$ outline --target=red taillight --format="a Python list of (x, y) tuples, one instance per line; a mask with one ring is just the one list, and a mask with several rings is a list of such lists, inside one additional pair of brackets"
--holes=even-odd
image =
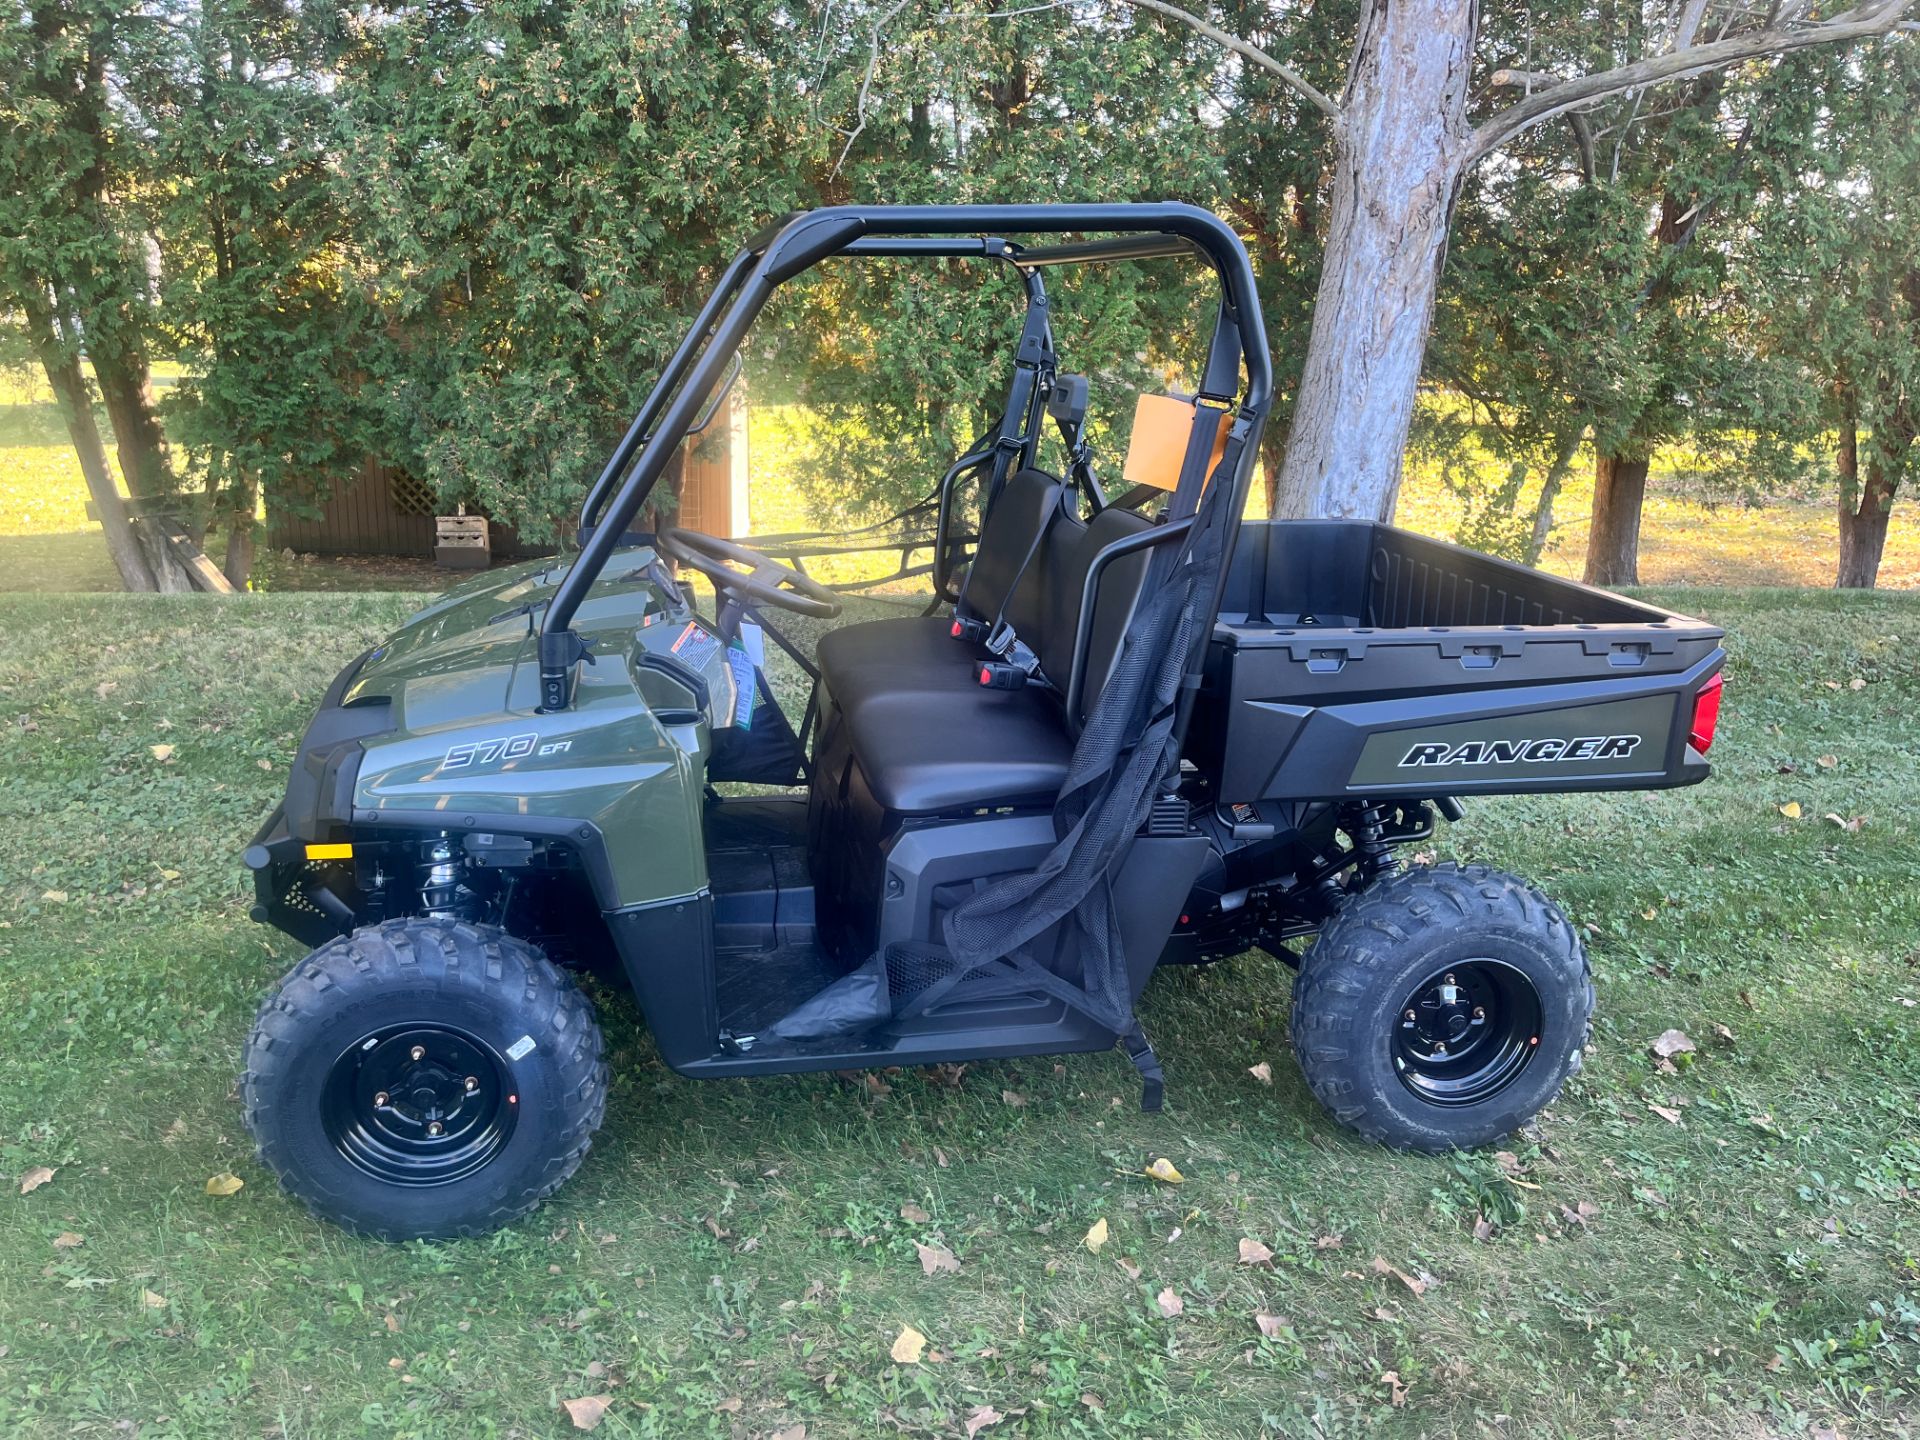
[(1709, 751), (1714, 741), (1720, 712), (1723, 689), (1723, 675), (1716, 672), (1696, 694), (1689, 740), (1690, 745), (1703, 756)]

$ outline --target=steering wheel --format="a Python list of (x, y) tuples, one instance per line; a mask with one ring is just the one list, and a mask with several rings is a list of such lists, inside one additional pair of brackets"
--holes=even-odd
[(718, 590), (723, 589), (751, 605), (765, 605), (816, 618), (834, 618), (842, 612), (841, 598), (835, 591), (793, 568), (733, 541), (678, 527), (663, 527), (655, 533), (656, 548), (707, 577)]

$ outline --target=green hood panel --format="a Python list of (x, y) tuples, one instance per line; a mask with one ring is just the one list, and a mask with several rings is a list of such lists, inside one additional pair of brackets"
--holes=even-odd
[[(692, 691), (638, 662), (645, 653), (663, 654), (693, 619), (693, 611), (652, 573), (653, 551), (637, 547), (618, 553), (576, 616), (575, 630), (587, 647), (571, 711), (540, 714), (535, 636), (542, 612), (570, 561), (538, 561), (476, 577), (420, 610), (370, 655), (341, 699), (348, 705), (382, 699), (389, 705), (394, 728), (366, 741), (355, 788), (356, 813), (446, 815), (448, 830), (467, 828), (466, 815), (579, 820), (597, 827), (605, 842), (618, 893), (600, 898), (609, 908), (695, 893), (707, 883), (699, 819), (710, 718), (689, 719)], [(732, 684), (723, 649), (713, 645), (697, 670), (716, 709), (731, 703)], [(664, 726), (647, 701), (650, 695), (675, 722)]]

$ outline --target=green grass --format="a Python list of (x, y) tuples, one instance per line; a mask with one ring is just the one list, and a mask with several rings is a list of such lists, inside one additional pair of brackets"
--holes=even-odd
[[(1912, 793), (1920, 765), (1920, 599), (1696, 590), (1662, 597), (1729, 626), (1733, 658), (1714, 781), (1689, 792), (1484, 802), (1433, 848), (1533, 875), (1589, 930), (1601, 997), (1588, 1069), (1531, 1134), (1511, 1141), (1522, 1186), (1488, 1153), (1436, 1158), (1385, 1154), (1341, 1132), (1308, 1096), (1286, 1051), (1287, 976), (1255, 958), (1158, 976), (1143, 1011), (1169, 1068), (1169, 1112), (1142, 1117), (1133, 1072), (1120, 1055), (968, 1065), (964, 1070), (694, 1083), (663, 1068), (624, 993), (597, 992), (616, 1077), (606, 1126), (584, 1169), (547, 1208), (481, 1242), (383, 1248), (313, 1222), (252, 1163), (232, 1087), (250, 1011), (296, 948), (248, 920), (238, 850), (279, 792), (295, 736), (333, 669), (406, 612), (405, 596), (11, 597), (0, 606), (0, 1241), (0, 1435), (562, 1437), (561, 1398), (611, 1393), (601, 1436), (761, 1436), (803, 1422), (810, 1437), (955, 1436), (979, 1404), (1011, 1416), (985, 1436), (1674, 1435), (1904, 1434), (1920, 1419), (1920, 1009), (1920, 869)], [(1658, 1073), (1646, 1047), (1673, 1026), (1701, 1047), (1675, 1074)], [(940, 1354), (894, 1366), (887, 1347), (911, 1323)], [(949, 1245), (961, 1272), (923, 1277), (913, 1241)], [(1132, 1175), (1159, 1155), (1188, 1177), (1175, 1189)], [(1273, 1249), (1271, 1269), (1236, 1265), (1242, 1236)], [(29, 1195), (13, 1179), (40, 1164), (58, 1173)], [(247, 1181), (228, 1199), (203, 1188), (225, 1170)], [(1097, 1257), (1080, 1239), (1101, 1218), (1113, 1236)], [(1432, 1284), (1417, 1297), (1374, 1259)], [(1153, 1299), (1166, 1286), (1186, 1307), (1170, 1321)], [(1262, 1339), (1256, 1312), (1289, 1322)]]

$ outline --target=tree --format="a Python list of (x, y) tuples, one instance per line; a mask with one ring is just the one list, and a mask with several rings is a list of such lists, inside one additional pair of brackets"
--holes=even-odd
[(159, 430), (147, 401), (142, 327), (147, 319), (143, 275), (118, 192), (108, 74), (129, 22), (122, 8), (100, 0), (50, 1), (8, 10), (0, 24), (0, 122), (9, 138), (0, 149), (0, 194), (9, 197), (0, 222), (0, 293), (23, 315), (30, 344), (57, 397), (122, 583), (129, 591), (158, 589), (172, 572), (145, 553), (134, 535), (107, 462), (82, 366), (83, 354), (92, 359), (114, 418), (123, 471), (130, 485), (165, 488), (168, 470)]
[[(1491, 71), (1479, 97), (1473, 87), (1482, 16), (1473, 0), (1363, 0), (1349, 65), (1337, 99), (1264, 50), (1165, 0), (1123, 0), (1193, 27), (1229, 50), (1240, 63), (1261, 66), (1295, 89), (1332, 127), (1334, 149), (1324, 259), (1276, 503), (1283, 514), (1389, 516), (1395, 501), (1447, 235), (1460, 185), (1479, 163), (1538, 125), (1620, 95), (1786, 51), (1884, 35), (1900, 24), (1909, 0), (1866, 0), (1858, 7), (1824, 15), (1801, 0), (1772, 8), (1740, 2), (1720, 13), (1708, 39), (1706, 0), (1630, 14), (1624, 29), (1636, 39), (1638, 58), (1597, 69), (1538, 70), (1513, 63)], [(1483, 95), (1518, 91), (1520, 99), (1489, 106)]]
[(359, 359), (383, 457), (433, 486), (443, 505), (478, 504), (535, 540), (556, 538), (696, 307), (741, 238), (809, 194), (796, 136), (806, 129), (800, 97), (785, 78), (806, 73), (812, 36), (771, 0), (721, 6), (696, 0), (641, 7), (601, 0), (515, 0), (493, 6), (359, 6), (350, 11), (336, 90), (337, 203), (355, 217), (355, 240), (379, 323), (360, 338)]
[(168, 404), (169, 423), (200, 473), (208, 510), (225, 528), (224, 572), (231, 583), (244, 589), (251, 571), (261, 495), (294, 507), (360, 467), (371, 441), (360, 383), (360, 342), (372, 317), (359, 301), (347, 219), (338, 205), (330, 166), (333, 114), (324, 83), (337, 38), (324, 14), (285, 0), (183, 0), (165, 28), (166, 52), (127, 78), (122, 93), (143, 124), (152, 226), (159, 239), (165, 281), (162, 311), (186, 372)]
[(1795, 77), (1804, 124), (1763, 147), (1758, 163), (1768, 184), (1739, 241), (1746, 280), (1740, 297), (1757, 364), (1789, 373), (1798, 405), (1775, 408), (1744, 459), (1775, 474), (1798, 471), (1802, 453), (1831, 454), (1840, 546), (1836, 586), (1867, 589), (1875, 585), (1896, 495), (1920, 465), (1920, 133), (1913, 121), (1920, 104), (1920, 58), (1905, 48), (1888, 47), (1842, 64), (1806, 63)]
[[(805, 163), (818, 202), (952, 203), (1041, 196), (1062, 201), (1190, 197), (1208, 204), (1226, 188), (1218, 151), (1201, 120), (1214, 58), (1193, 36), (1124, 24), (1092, 32), (1015, 4), (1002, 11), (990, 4), (975, 11), (938, 11), (909, 20), (899, 5), (825, 12), (808, 96), (811, 127), (829, 142)], [(1020, 284), (1004, 265), (974, 261), (942, 266), (851, 261), (823, 267), (775, 299), (748, 370), (758, 398), (804, 402), (814, 421), (796, 436), (799, 473), (817, 507), (858, 514), (891, 509), (917, 498), (1004, 403), (1007, 367), (1022, 310)], [(1063, 365), (1094, 373), (1091, 431), (1097, 443), (1131, 416), (1115, 398), (1132, 389), (1198, 382), (1207, 281), (1197, 266), (1157, 263), (1065, 269), (1045, 275)]]

